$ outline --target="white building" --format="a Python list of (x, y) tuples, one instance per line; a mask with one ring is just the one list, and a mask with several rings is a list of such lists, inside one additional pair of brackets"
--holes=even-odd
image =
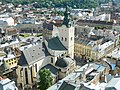
[(120, 77), (114, 77), (116, 78), (112, 78), (108, 83), (105, 88), (105, 90), (120, 90)]
[(102, 74), (104, 74), (108, 73), (107, 71), (107, 67), (105, 65), (93, 63), (88, 63), (90, 64), (87, 64), (76, 70), (74, 70), (76, 71), (72, 73), (67, 76), (61, 80), (60, 80), (55, 84), (47, 89), (48, 90), (94, 90), (92, 89), (97, 90), (104, 90), (100, 87), (98, 86), (101, 86), (97, 84), (99, 84), (99, 80), (101, 79), (99, 79)]
[(15, 24), (14, 19), (11, 17), (3, 17), (1, 18), (0, 19), (2, 21), (7, 22), (8, 26), (14, 26)]
[(7, 79), (3, 79), (1, 80), (0, 78), (0, 90), (18, 90), (18, 89), (15, 84), (15, 82), (10, 80), (11, 79), (5, 78)]

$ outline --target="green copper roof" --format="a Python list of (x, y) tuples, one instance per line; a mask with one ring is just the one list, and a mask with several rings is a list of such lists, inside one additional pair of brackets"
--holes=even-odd
[(58, 37), (55, 37), (49, 40), (48, 41), (48, 48), (52, 49), (53, 50), (67, 50), (63, 44), (61, 42)]

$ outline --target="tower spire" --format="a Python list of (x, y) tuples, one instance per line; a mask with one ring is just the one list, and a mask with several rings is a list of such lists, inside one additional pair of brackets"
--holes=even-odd
[(66, 27), (70, 27), (71, 25), (71, 20), (69, 8), (70, 7), (66, 6), (66, 11), (65, 9), (64, 16), (63, 25), (66, 25)]

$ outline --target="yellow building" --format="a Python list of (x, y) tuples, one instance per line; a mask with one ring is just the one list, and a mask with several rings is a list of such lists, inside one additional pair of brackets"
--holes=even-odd
[(83, 59), (87, 59), (91, 58), (92, 54), (92, 47), (86, 44), (90, 43), (89, 42), (89, 40), (78, 39), (80, 40), (78, 41), (79, 40), (75, 41), (75, 52), (74, 50), (75, 57), (82, 58)]
[(10, 56), (9, 54), (7, 55), (1, 56), (0, 59), (0, 73), (4, 76), (11, 79), (16, 79), (17, 78), (16, 73), (16, 69), (18, 61), (18, 60), (15, 55), (11, 54)]
[(76, 58), (80, 59), (78, 58), (86, 59), (94, 60), (98, 60), (110, 53), (110, 52), (116, 48), (114, 46), (115, 42), (111, 41), (106, 41), (103, 43), (104, 42), (98, 43), (98, 41), (92, 41), (89, 39), (85, 39), (81, 38), (83, 39), (79, 39), (75, 41), (75, 50), (74, 48), (75, 52), (74, 50), (75, 58)]
[(7, 68), (10, 68), (8, 69), (16, 67), (18, 62), (18, 58), (17, 60), (16, 56), (12, 55), (7, 55), (3, 58), (5, 66), (7, 66)]

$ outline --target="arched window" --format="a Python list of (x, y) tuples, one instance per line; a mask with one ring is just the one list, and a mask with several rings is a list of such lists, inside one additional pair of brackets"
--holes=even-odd
[(25, 68), (25, 74), (26, 80), (26, 84), (28, 84), (28, 77), (27, 68)]
[(67, 41), (67, 38), (65, 38), (65, 41)]
[(37, 73), (37, 64), (35, 64), (35, 69)]
[(31, 81), (33, 84), (33, 78), (32, 67), (30, 67), (31, 77)]
[(53, 58), (51, 56), (51, 63), (53, 63)]
[(63, 41), (63, 37), (62, 36), (61, 41)]

